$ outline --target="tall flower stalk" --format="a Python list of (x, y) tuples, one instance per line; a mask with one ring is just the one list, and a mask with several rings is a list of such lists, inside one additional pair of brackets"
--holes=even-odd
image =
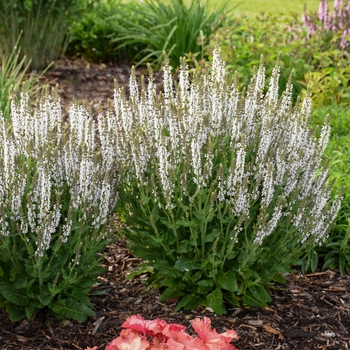
[(182, 59), (178, 83), (174, 84), (168, 61), (164, 65), (164, 93), (156, 95), (151, 72), (149, 86), (139, 91), (134, 75), (130, 80), (130, 98), (126, 98), (123, 90), (117, 87), (114, 98), (116, 119), (110, 129), (119, 164), (119, 175), (123, 182), (119, 189), (120, 205), (131, 228), (125, 231), (135, 254), (146, 260), (141, 270), (154, 271), (148, 283), (165, 288), (161, 298), (182, 297), (177, 307), (192, 308), (203, 303), (221, 315), (225, 310), (223, 299), (237, 305), (241, 302), (257, 306), (265, 305), (272, 299), (263, 287), (272, 280), (284, 281), (279, 273), (288, 271), (306, 249), (323, 242), (339, 209), (340, 197), (331, 204), (327, 169), (319, 167), (330, 133), (328, 122), (323, 125), (319, 139), (308, 128), (311, 106), (310, 96), (292, 106), (292, 87), (290, 81), (280, 98), (278, 88), (279, 68), (277, 63), (265, 94), (265, 76), (262, 62), (246, 92), (239, 93), (237, 80), (228, 81), (219, 48), (214, 51), (212, 69), (194, 75), (190, 83), (187, 65)]

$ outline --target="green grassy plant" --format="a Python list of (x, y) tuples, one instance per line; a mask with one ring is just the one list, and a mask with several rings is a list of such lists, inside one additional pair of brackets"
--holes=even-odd
[(119, 36), (118, 24), (121, 18), (131, 18), (135, 26), (143, 20), (135, 9), (135, 2), (121, 3), (121, 1), (109, 0), (106, 1), (95, 1), (89, 4), (83, 14), (72, 23), (70, 31), (71, 37), (67, 53), (71, 55), (80, 56), (90, 60), (99, 62), (118, 61), (123, 61), (130, 62), (135, 55), (147, 47), (141, 43), (136, 43), (120, 49), (120, 44), (111, 40)]
[(119, 27), (119, 31), (115, 41), (119, 43), (121, 47), (143, 43), (147, 47), (134, 58), (140, 64), (146, 61), (150, 61), (159, 66), (162, 59), (162, 55), (164, 51), (168, 54), (171, 64), (177, 66), (180, 58), (187, 53), (199, 53), (202, 57), (204, 54), (204, 45), (207, 44), (209, 36), (221, 25), (222, 17), (226, 7), (227, 2), (222, 3), (219, 7), (209, 12), (206, 5), (199, 0), (194, 0), (187, 6), (183, 0), (172, 0), (168, 2), (160, 2), (153, 0), (145, 0), (145, 2), (136, 3), (135, 14), (142, 18), (142, 22), (136, 24), (133, 20), (133, 16), (122, 18)]
[(12, 94), (18, 94), (20, 91), (34, 94), (33, 88), (37, 82), (41, 75), (36, 75), (32, 72), (30, 75), (26, 74), (29, 68), (30, 62), (26, 63), (26, 59), (20, 55), (20, 50), (17, 46), (19, 39), (18, 38), (15, 46), (9, 56), (2, 55), (0, 63), (0, 109), (4, 118), (9, 120), (10, 116), (10, 100)]
[[(96, 151), (99, 141), (96, 136), (96, 128), (93, 120), (82, 106), (71, 107), (68, 125), (61, 114), (61, 109), (57, 92), (51, 96), (47, 94), (38, 99), (35, 111), (32, 112), (27, 94), (22, 95), (20, 100), (12, 104), (10, 121), (0, 118), (0, 237), (0, 307), (5, 307), (12, 322), (26, 317), (31, 320), (39, 309), (47, 309), (60, 318), (70, 318), (82, 321), (94, 314), (88, 297), (98, 277), (104, 270), (100, 265), (100, 257), (97, 255), (110, 240), (106, 232), (109, 217), (114, 208), (117, 196), (115, 184), (114, 161), (108, 153)], [(109, 137), (101, 132), (99, 137)]]
[(163, 289), (162, 300), (181, 296), (177, 309), (193, 309), (201, 303), (211, 308), (218, 314), (225, 313), (224, 300), (234, 305), (266, 306), (271, 299), (265, 288), (273, 281), (284, 282), (280, 273), (289, 271), (292, 265), (298, 262), (299, 254), (323, 242), (340, 206), (340, 200), (335, 200), (331, 205), (326, 169), (319, 166), (330, 132), (327, 123), (323, 126), (319, 139), (308, 129), (311, 101), (307, 96), (301, 105), (291, 106), (292, 87), (289, 82), (280, 100), (278, 88), (278, 65), (274, 69), (266, 95), (264, 68), (261, 64), (246, 92), (240, 95), (236, 81), (229, 81), (217, 48), (213, 58), (211, 74), (207, 70), (194, 75), (190, 84), (185, 61), (181, 64), (178, 86), (174, 87), (168, 62), (164, 67), (164, 93), (156, 97), (152, 80), (147, 89), (140, 92), (134, 75), (130, 80), (130, 100), (126, 100), (123, 90), (117, 89), (115, 96), (116, 125), (110, 128), (119, 159), (119, 175), (123, 182), (119, 188), (119, 208), (130, 228), (126, 232), (131, 250), (145, 261), (138, 273), (153, 272), (147, 283)]
[(23, 58), (25, 55), (32, 69), (41, 69), (45, 67), (50, 63), (63, 55), (67, 47), (70, 17), (83, 7), (85, 0), (50, 0), (46, 1), (42, 0), (11, 0), (0, 2), (0, 54), (9, 56), (15, 46), (20, 33), (23, 32), (19, 44)]

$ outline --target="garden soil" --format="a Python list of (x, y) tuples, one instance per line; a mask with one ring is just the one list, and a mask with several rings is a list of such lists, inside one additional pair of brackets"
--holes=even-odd
[[(269, 307), (260, 309), (254, 308), (240, 308), (227, 306), (227, 314), (219, 317), (209, 309), (201, 307), (191, 311), (174, 312), (178, 300), (159, 301), (159, 290), (145, 288), (146, 273), (131, 280), (125, 279), (141, 261), (128, 250), (123, 239), (116, 242), (107, 246), (102, 254), (102, 261), (107, 270), (99, 279), (98, 284), (93, 288), (105, 294), (91, 297), (96, 315), (83, 322), (56, 319), (45, 310), (39, 312), (33, 320), (12, 323), (4, 310), (0, 310), (0, 350), (14, 349), (31, 350), (39, 349), (52, 350), (77, 349), (82, 350), (88, 347), (98, 346), (98, 350), (103, 350), (108, 343), (119, 335), (122, 324), (128, 316), (140, 314), (146, 319), (163, 319), (169, 322), (182, 324), (188, 327), (188, 332), (192, 334), (191, 322), (194, 318), (206, 316), (210, 318), (213, 326), (220, 333), (230, 329), (236, 330), (240, 339), (231, 343), (240, 350), (258, 349), (262, 350), (273, 349), (289, 350), (350, 349), (350, 275), (341, 276), (337, 271), (319, 271), (315, 273), (303, 275), (298, 271), (285, 275), (287, 281), (285, 285), (275, 284), (269, 291), (273, 300)], [(108, 98), (113, 98), (114, 79), (118, 79), (119, 85), (127, 87), (131, 67), (119, 65), (94, 64), (79, 60), (65, 59), (56, 63), (41, 80), (53, 86), (58, 84), (64, 115), (68, 117), (68, 111), (72, 101), (92, 101), (92, 108), (95, 114), (99, 111), (99, 102), (102, 101), (102, 108), (106, 108)], [(156, 82), (161, 90), (161, 73), (155, 73)], [(137, 77), (148, 72), (143, 68), (137, 68)], [(120, 226), (116, 220), (115, 231), (119, 230)]]

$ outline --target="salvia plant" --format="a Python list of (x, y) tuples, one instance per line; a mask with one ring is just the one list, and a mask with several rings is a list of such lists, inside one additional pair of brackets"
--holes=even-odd
[(130, 227), (125, 232), (133, 252), (146, 262), (130, 276), (147, 271), (152, 274), (146, 283), (162, 289), (161, 300), (176, 297), (181, 298), (176, 308), (192, 309), (201, 304), (211, 308), (219, 315), (225, 312), (224, 300), (234, 305), (266, 306), (271, 299), (266, 287), (273, 281), (284, 282), (281, 273), (289, 271), (307, 249), (323, 242), (340, 207), (341, 197), (331, 201), (327, 167), (320, 167), (322, 155), (327, 144), (330, 130), (328, 123), (323, 126), (319, 136), (308, 128), (312, 99), (308, 96), (302, 102), (292, 106), (292, 86), (290, 80), (280, 98), (278, 89), (279, 65), (274, 68), (266, 94), (264, 67), (261, 63), (247, 90), (240, 93), (236, 79), (229, 82), (219, 48), (213, 52), (212, 68), (194, 74), (190, 82), (185, 60), (181, 62), (178, 82), (174, 84), (168, 60), (164, 66), (164, 91), (157, 96), (150, 69), (150, 83), (140, 91), (134, 74), (130, 79), (130, 95), (127, 99), (123, 90), (117, 87), (114, 98), (116, 119), (110, 127), (111, 139), (102, 147), (110, 147), (118, 159), (118, 175), (122, 180), (119, 190), (118, 209)]
[[(26, 317), (31, 320), (39, 309), (48, 309), (58, 317), (83, 320), (94, 314), (88, 296), (99, 275), (103, 272), (98, 254), (108, 242), (107, 227), (109, 216), (116, 204), (116, 179), (114, 170), (114, 159), (98, 148), (100, 141), (96, 134), (95, 122), (82, 106), (71, 107), (68, 123), (62, 116), (59, 98), (56, 91), (49, 95), (47, 90), (32, 112), (27, 94), (22, 94), (21, 99), (12, 101), (10, 123), (0, 115), (0, 307), (5, 307), (12, 321)], [(106, 138), (101, 129), (100, 138)]]
[(321, 0), (319, 6), (318, 12), (316, 16), (309, 15), (305, 13), (302, 15), (303, 23), (307, 28), (310, 37), (314, 35), (319, 31), (331, 32), (340, 31), (342, 32), (342, 37), (340, 43), (340, 47), (343, 49), (347, 48), (349, 44), (350, 32), (350, 1), (343, 5), (341, 0), (334, 0), (334, 8), (332, 16), (329, 12), (328, 0)]

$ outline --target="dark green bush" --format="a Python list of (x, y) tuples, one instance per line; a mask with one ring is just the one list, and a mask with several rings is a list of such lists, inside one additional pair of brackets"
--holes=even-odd
[(89, 4), (86, 10), (82, 16), (72, 22), (70, 33), (71, 37), (67, 52), (71, 55), (80, 56), (96, 62), (121, 61), (125, 61), (130, 62), (135, 55), (146, 47), (141, 43), (136, 43), (123, 48), (119, 48), (120, 44), (112, 40), (120, 35), (118, 27), (121, 18), (132, 18), (133, 23), (138, 24), (142, 19), (138, 13), (134, 8), (136, 6), (134, 2), (130, 2), (123, 4), (119, 1), (111, 0), (105, 1), (95, 1)]

